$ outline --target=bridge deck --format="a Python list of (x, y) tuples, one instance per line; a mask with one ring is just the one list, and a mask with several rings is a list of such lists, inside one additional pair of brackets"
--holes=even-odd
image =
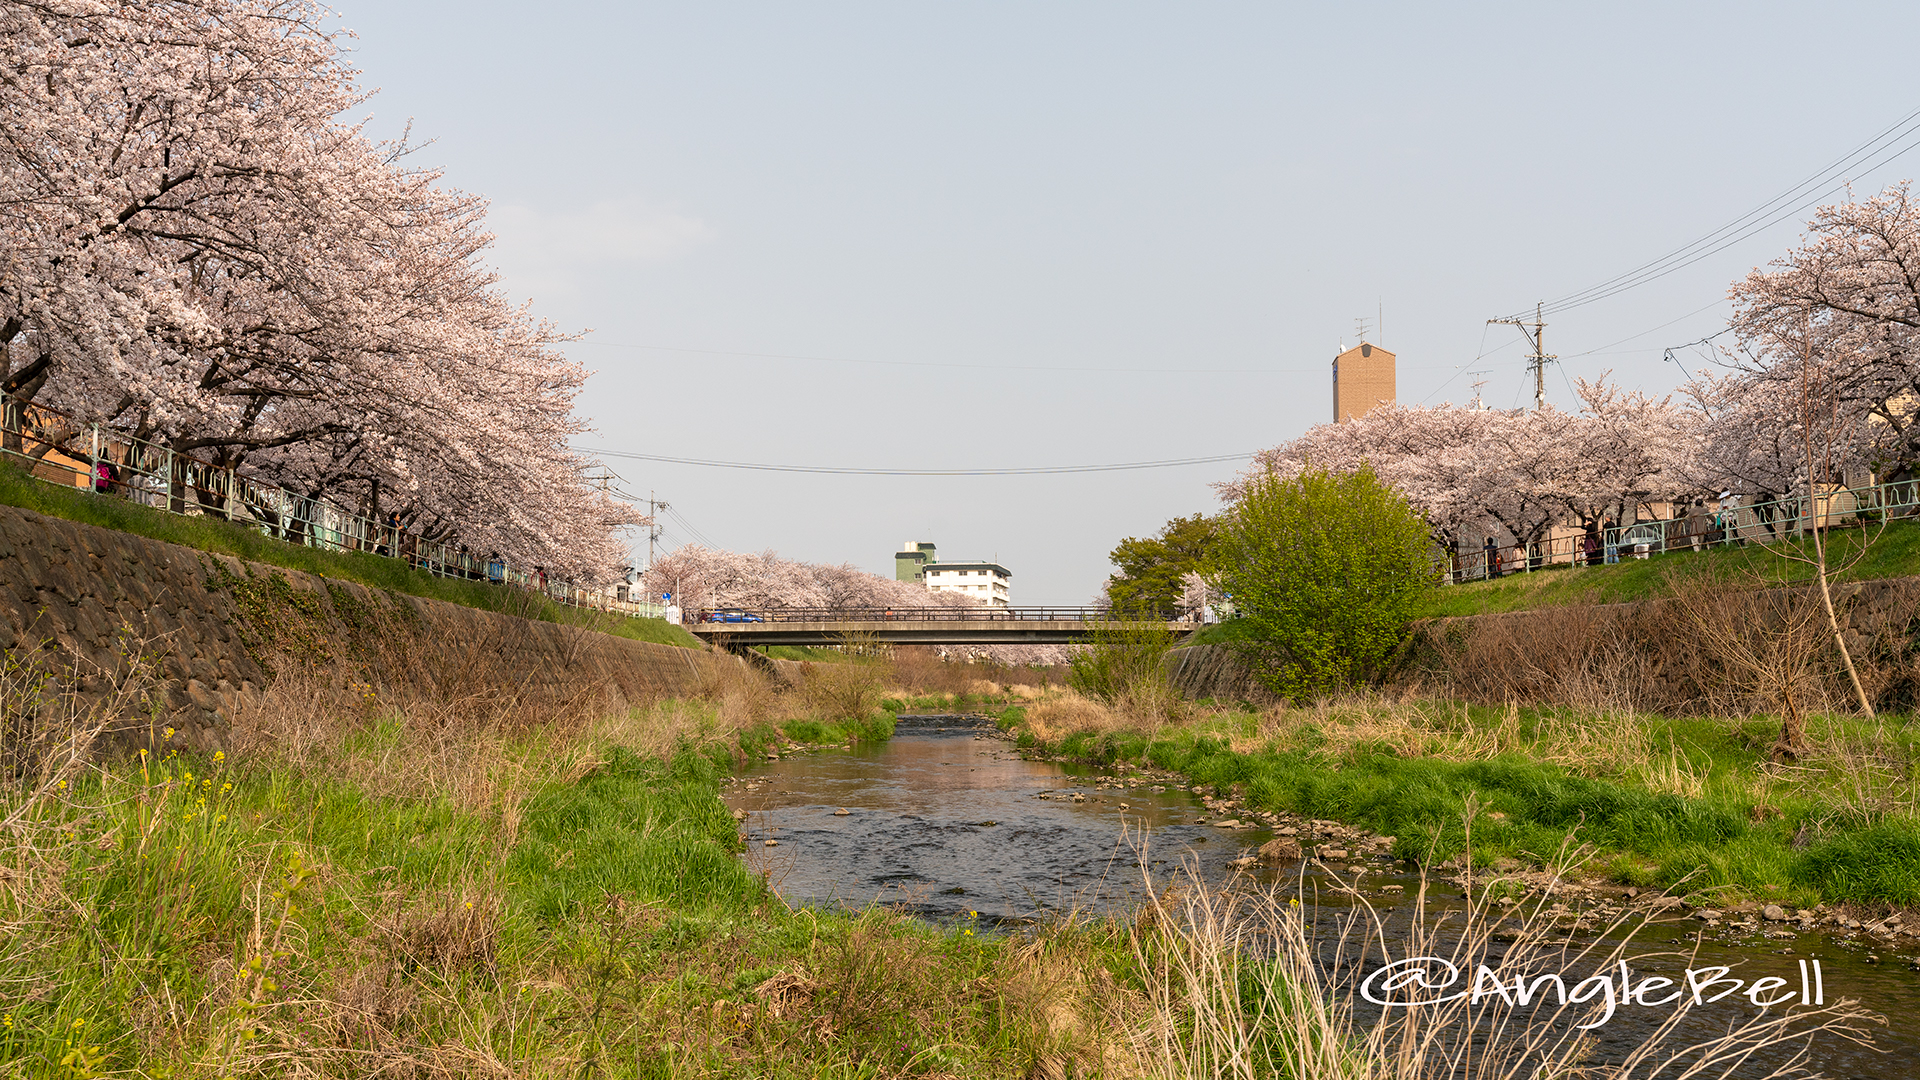
[[(831, 611), (699, 612), (686, 628), (703, 640), (732, 649), (769, 645), (838, 645), (851, 638), (896, 644), (947, 645), (1064, 644), (1086, 642), (1106, 619), (1105, 611), (1081, 609), (992, 609), (938, 608), (932, 609)], [(1199, 628), (1199, 622), (1171, 621), (1164, 624), (1168, 632), (1179, 635)]]

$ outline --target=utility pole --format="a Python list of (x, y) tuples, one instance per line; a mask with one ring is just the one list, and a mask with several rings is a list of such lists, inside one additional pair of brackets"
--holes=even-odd
[(1503, 318), (1487, 320), (1488, 325), (1499, 324), (1517, 326), (1533, 350), (1528, 358), (1535, 382), (1535, 408), (1544, 408), (1544, 367), (1547, 362), (1555, 360), (1556, 356), (1544, 354), (1543, 341), (1544, 322), (1542, 318), (1543, 304), (1537, 302), (1535, 319), (1530, 334), (1526, 321), (1516, 318)]
[(657, 516), (659, 512), (668, 508), (670, 503), (656, 498), (656, 492), (650, 489), (648, 500), (649, 512), (648, 536), (649, 548), (647, 567), (649, 571), (655, 559), (656, 542), (660, 539), (661, 531)]

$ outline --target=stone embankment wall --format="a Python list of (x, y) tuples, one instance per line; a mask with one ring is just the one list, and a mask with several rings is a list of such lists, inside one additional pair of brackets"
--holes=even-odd
[(577, 700), (584, 694), (601, 694), (609, 707), (692, 690), (736, 658), (697, 650), (652, 644), (266, 566), (9, 507), (0, 507), (0, 639), (13, 689), (40, 672), (57, 691), (99, 700), (141, 680), (155, 708), (149, 722), (179, 727), (198, 742), (215, 746), (239, 699), (253, 695), (289, 664), (313, 666), (377, 686), (400, 684), (446, 695), (508, 690), (531, 702)]
[[(1808, 674), (1795, 685), (1804, 707), (1849, 707), (1853, 692), (1838, 662), (1816, 590), (1809, 586), (1771, 590), (1704, 588), (1680, 598), (1424, 620), (1417, 624), (1393, 677), (1394, 689), (1436, 691), (1473, 700), (1554, 703), (1681, 713), (1774, 711), (1778, 687), (1763, 685), (1799, 665)], [(1910, 710), (1920, 706), (1920, 578), (1907, 577), (1832, 586), (1836, 617), (1865, 689), (1878, 707)], [(1176, 690), (1186, 697), (1256, 702), (1269, 700), (1232, 650), (1219, 645), (1170, 650), (1165, 667)]]
[(1210, 699), (1223, 702), (1244, 702), (1264, 704), (1273, 700), (1271, 694), (1258, 684), (1251, 671), (1229, 647), (1215, 645), (1177, 647), (1168, 651), (1163, 660), (1163, 668), (1172, 686), (1181, 696), (1190, 700)]

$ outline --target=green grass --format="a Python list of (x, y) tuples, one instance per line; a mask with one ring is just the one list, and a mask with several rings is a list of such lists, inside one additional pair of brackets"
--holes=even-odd
[[(1424, 707), (1358, 706), (1262, 733), (1257, 716), (1238, 712), (1156, 733), (1072, 733), (1045, 749), (1094, 763), (1136, 762), (1183, 774), (1193, 782), (1240, 794), (1252, 808), (1345, 822), (1396, 837), (1396, 855), (1422, 861), (1450, 859), (1466, 848), (1465, 813), (1470, 799), (1481, 803), (1470, 846), (1477, 864), (1509, 856), (1544, 865), (1571, 840), (1597, 848), (1594, 869), (1618, 883), (1711, 892), (1808, 905), (1821, 899), (1920, 904), (1920, 817), (1914, 813), (1914, 784), (1920, 780), (1920, 730), (1879, 728), (1850, 718), (1818, 718), (1811, 734), (1832, 752), (1801, 770), (1770, 779), (1760, 773), (1774, 723), (1660, 718), (1592, 718), (1557, 709), (1492, 709), (1449, 703)], [(1873, 755), (1888, 772), (1870, 798), (1859, 796), (1860, 777), (1845, 749)], [(1802, 851), (1793, 844), (1804, 826), (1813, 842)]]
[[(1699, 552), (1679, 551), (1597, 567), (1555, 567), (1536, 572), (1512, 574), (1497, 579), (1436, 588), (1430, 596), (1422, 616), (1459, 616), (1546, 607), (1618, 603), (1651, 599), (1670, 594), (1674, 579), (1716, 573), (1729, 580), (1787, 584), (1811, 579), (1807, 566), (1752, 544), (1742, 547), (1720, 547)], [(1896, 522), (1881, 528), (1835, 530), (1830, 533), (1829, 564), (1840, 567), (1857, 555), (1863, 540), (1867, 541), (1866, 556), (1835, 580), (1860, 581), (1920, 575), (1920, 523)], [(1804, 541), (1791, 550), (1810, 550), (1810, 543)]]
[[(1602, 566), (1556, 566), (1529, 573), (1512, 573), (1497, 579), (1439, 587), (1430, 592), (1419, 617), (1463, 616), (1552, 607), (1634, 602), (1671, 595), (1676, 581), (1713, 574), (1726, 581), (1750, 581), (1757, 585), (1797, 583), (1812, 580), (1808, 566), (1753, 544), (1744, 547), (1674, 552)], [(1830, 534), (1829, 564), (1842, 567), (1857, 557), (1862, 541), (1867, 541), (1866, 555), (1833, 579), (1837, 581), (1864, 581), (1920, 575), (1920, 523), (1898, 521), (1878, 530), (1836, 530)], [(1178, 643), (1183, 646), (1231, 644), (1248, 637), (1245, 621), (1232, 620), (1200, 629)], [(1798, 552), (1810, 546), (1804, 542), (1787, 549)]]
[(687, 630), (658, 619), (626, 617), (572, 608), (523, 590), (462, 579), (444, 578), (408, 568), (404, 561), (361, 552), (333, 552), (286, 543), (249, 528), (212, 517), (184, 517), (124, 500), (36, 480), (9, 462), (0, 462), (0, 504), (201, 550), (382, 589), (561, 624), (584, 626), (620, 637), (698, 649), (705, 646)]
[[(718, 797), (730, 763), (778, 741), (885, 737), (891, 718), (805, 720), (692, 742), (653, 758), (616, 743), (591, 747), (584, 758), (535, 734), (494, 745), (488, 783), (469, 786), (456, 769), (431, 783), (386, 760), (411, 757), (405, 722), (389, 717), (341, 738), (325, 770), (189, 754), (102, 764), (37, 802), (10, 781), (0, 792), (0, 812), (29, 809), (6, 855), (0, 914), (15, 931), (0, 937), (0, 1074), (198, 1076), (278, 1074), (276, 1061), (298, 1060), (302, 1076), (471, 1075), (478, 1060), (517, 1076), (553, 1077), (1020, 1075), (1063, 1043), (1048, 1027), (1060, 1006), (1031, 985), (1037, 959), (1006, 938), (909, 920), (887, 912), (791, 911), (742, 855), (736, 824)], [(1127, 969), (1126, 951), (1080, 927), (1051, 938), (1045, 963), (1090, 971)], [(756, 989), (782, 972), (801, 979), (802, 995), (785, 1003)]]
[(1176, 643), (1175, 647), (1183, 647), (1205, 645), (1228, 645), (1251, 638), (1250, 624), (1243, 620), (1233, 619), (1205, 626), (1189, 634)]

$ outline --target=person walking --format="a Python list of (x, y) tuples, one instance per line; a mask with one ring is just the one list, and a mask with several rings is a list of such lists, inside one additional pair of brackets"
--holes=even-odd
[(1498, 578), (1500, 574), (1500, 560), (1499, 549), (1490, 535), (1485, 541), (1483, 551), (1485, 578), (1490, 579)]

